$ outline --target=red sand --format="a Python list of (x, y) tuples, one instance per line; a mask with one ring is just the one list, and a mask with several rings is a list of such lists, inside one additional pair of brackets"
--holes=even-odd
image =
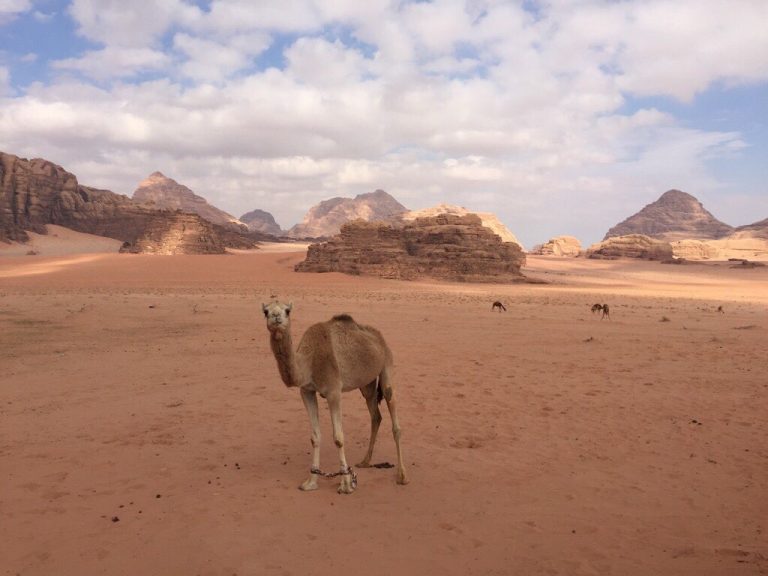
[[(480, 575), (768, 575), (768, 382), (766, 375), (768, 269), (737, 270), (724, 265), (665, 266), (657, 263), (529, 258), (529, 274), (554, 282), (549, 285), (482, 285), (400, 282), (329, 274), (292, 273), (301, 253), (258, 253), (223, 256), (165, 257), (106, 254), (50, 257), (0, 257), (0, 542), (2, 575), (249, 575), (253, 574)], [(355, 495), (337, 495), (335, 481), (325, 479), (315, 493), (296, 490), (310, 467), (309, 424), (297, 391), (284, 388), (271, 353), (259, 305), (273, 294), (293, 302), (295, 339), (311, 324), (343, 311), (382, 330), (395, 355), (400, 417), (410, 485), (395, 485), (394, 470), (363, 469)], [(343, 398), (348, 460), (358, 462), (366, 449), (369, 421), (362, 396), (352, 392)], [(327, 409), (322, 403), (323, 469), (337, 468)], [(386, 409), (374, 461), (395, 460)], [(589, 313), (594, 302), (610, 303), (611, 321)], [(490, 312), (495, 299), (505, 302), (508, 313)]]

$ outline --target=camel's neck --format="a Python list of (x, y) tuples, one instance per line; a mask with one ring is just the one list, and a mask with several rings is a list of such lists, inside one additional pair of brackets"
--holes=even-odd
[(270, 334), (270, 342), (273, 353), (276, 359), (281, 377), (286, 386), (290, 387), (303, 385), (302, 371), (297, 363), (296, 355), (293, 349), (291, 333), (287, 330), (282, 332), (274, 332)]

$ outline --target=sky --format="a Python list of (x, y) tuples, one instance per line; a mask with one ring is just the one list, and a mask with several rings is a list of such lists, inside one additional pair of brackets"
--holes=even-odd
[(76, 175), (80, 183), (130, 196), (144, 178), (157, 169), (236, 217), (257, 208), (271, 212), (284, 229), (300, 221), (310, 207), (327, 198), (385, 190), (411, 210), (447, 203), (495, 213), (527, 248), (560, 234), (574, 235), (585, 245), (600, 240), (609, 228), (673, 188), (692, 193), (719, 219), (736, 226), (768, 218), (768, 1), (764, 0), (196, 0), (0, 0), (0, 151), (27, 158), (46, 158)]

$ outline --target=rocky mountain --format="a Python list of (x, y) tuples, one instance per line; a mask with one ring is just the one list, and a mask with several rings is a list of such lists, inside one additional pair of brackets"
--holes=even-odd
[(342, 225), (353, 220), (361, 219), (367, 221), (385, 220), (396, 214), (406, 211), (405, 207), (383, 190), (376, 190), (375, 192), (358, 195), (354, 198), (347, 198), (337, 197), (323, 201), (309, 210), (302, 222), (294, 226), (287, 232), (288, 236), (295, 238), (320, 238), (333, 236), (339, 232)]
[(657, 240), (641, 234), (631, 234), (624, 236), (611, 237), (589, 247), (587, 253), (587, 258), (598, 259), (632, 258), (665, 261), (673, 259), (673, 251), (670, 243), (662, 240)]
[(403, 212), (394, 216), (392, 221), (410, 222), (423, 217), (432, 217), (442, 214), (449, 214), (463, 216), (472, 213), (476, 214), (481, 219), (482, 225), (488, 228), (496, 234), (505, 242), (513, 242), (517, 244), (522, 248), (522, 245), (510, 230), (499, 220), (495, 214), (488, 212), (471, 212), (463, 207), (445, 204), (441, 204), (436, 206), (419, 210)]
[[(28, 160), (0, 152), (0, 240), (24, 242), (28, 239), (27, 230), (45, 234), (47, 224), (59, 225), (73, 230), (117, 239), (123, 242), (125, 251), (157, 251), (148, 247), (153, 241), (159, 250), (168, 250), (175, 245), (177, 250), (192, 253), (222, 253), (225, 247), (241, 248), (254, 247), (257, 239), (208, 222), (195, 214), (185, 214), (179, 211), (154, 209), (112, 192), (80, 185), (76, 177), (59, 166), (42, 159)], [(186, 239), (183, 243), (177, 242), (174, 238), (180, 235)]]
[(767, 218), (760, 221), (747, 225), (737, 227), (736, 230), (738, 232), (746, 232), (757, 238), (763, 238), (768, 239), (768, 218)]
[(531, 250), (531, 254), (555, 256), (578, 257), (581, 252), (581, 245), (579, 240), (572, 236), (564, 236), (552, 237), (549, 241)]
[(640, 234), (660, 240), (670, 241), (688, 239), (715, 239), (724, 237), (733, 232), (734, 228), (718, 220), (693, 196), (678, 190), (668, 190), (656, 201), (646, 206), (642, 210), (613, 227), (605, 234), (604, 241), (612, 237)]
[(184, 212), (197, 214), (209, 222), (225, 226), (245, 226), (238, 219), (208, 203), (206, 199), (194, 193), (191, 189), (164, 175), (157, 170), (140, 183), (138, 187), (133, 193), (132, 199), (136, 202), (147, 205), (153, 208), (173, 210), (180, 210)]
[(239, 220), (245, 224), (249, 230), (255, 231), (276, 236), (281, 236), (285, 234), (277, 223), (271, 213), (257, 209), (242, 215)]
[(525, 262), (525, 255), (518, 244), (511, 242), (502, 242), (498, 236), (482, 225), (481, 219), (473, 214), (462, 216), (446, 214), (418, 219), (400, 226), (378, 222), (354, 221), (343, 225), (339, 234), (326, 242), (313, 244), (309, 247), (306, 259), (295, 267), (299, 272), (340, 272), (409, 280), (431, 278), (455, 281), (484, 282), (503, 282), (518, 281), (524, 278), (520, 271)]

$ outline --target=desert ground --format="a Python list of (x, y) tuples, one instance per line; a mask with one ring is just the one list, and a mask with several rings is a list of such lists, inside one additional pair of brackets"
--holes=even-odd
[[(1, 575), (470, 575), (768, 575), (768, 360), (768, 268), (738, 269), (726, 263), (673, 266), (658, 263), (529, 257), (525, 273), (548, 284), (487, 285), (397, 281), (329, 274), (295, 274), (292, 266), (303, 258), (302, 247), (213, 256), (115, 255), (113, 246), (79, 247), (76, 237), (60, 252), (0, 249), (0, 562)], [(337, 479), (323, 479), (317, 492), (298, 491), (310, 468), (309, 423), (297, 390), (284, 387), (269, 345), (260, 305), (274, 295), (293, 304), (294, 340), (311, 324), (341, 312), (381, 329), (395, 355), (398, 404), (410, 484), (397, 486), (393, 469), (359, 469), (356, 493), (337, 495)], [(343, 396), (347, 459), (360, 461), (367, 445), (370, 418), (359, 392)], [(327, 410), (321, 400), (322, 468), (338, 468)], [(382, 403), (384, 419), (373, 461), (396, 461), (388, 414)], [(610, 304), (610, 320), (589, 311), (595, 302)], [(491, 312), (493, 300), (505, 302), (507, 313)]]

